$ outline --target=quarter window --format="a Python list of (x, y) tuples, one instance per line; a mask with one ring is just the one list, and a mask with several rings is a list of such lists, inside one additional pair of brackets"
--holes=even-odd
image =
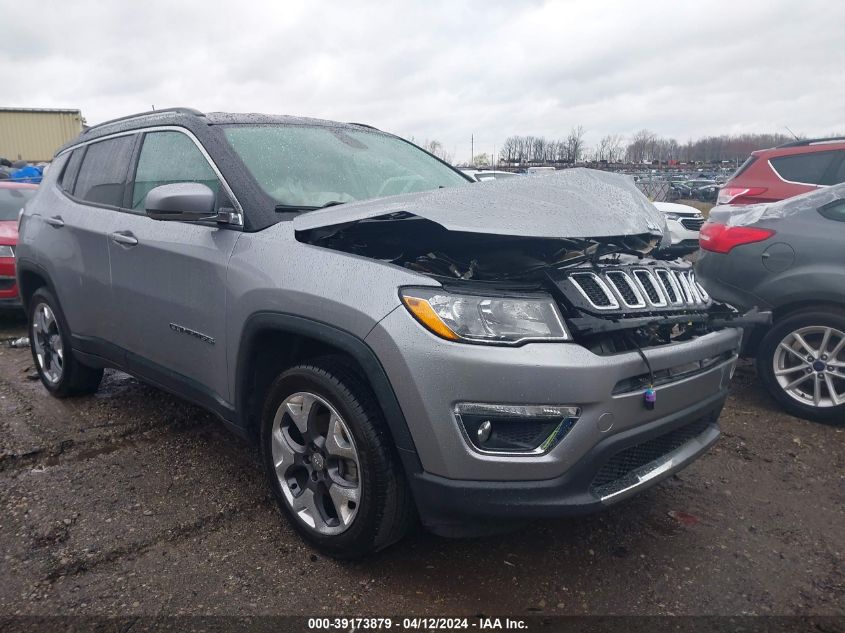
[(74, 189), (74, 196), (89, 202), (119, 207), (123, 206), (126, 178), (134, 141), (134, 135), (118, 137), (90, 144), (85, 152)]
[(798, 183), (817, 185), (824, 184), (823, 177), (838, 153), (834, 152), (814, 152), (802, 154), (772, 158), (770, 162), (775, 171), (785, 180)]
[(61, 189), (68, 193), (72, 193), (83, 156), (85, 151), (84, 147), (76, 149), (72, 152), (62, 175), (61, 184)]
[(829, 204), (819, 209), (819, 213), (824, 217), (828, 219), (841, 222), (845, 222), (845, 200), (840, 200)]
[(175, 183), (194, 182), (206, 185), (217, 195), (219, 191), (219, 182), (215, 173), (204, 156), (190, 137), (180, 132), (174, 131), (149, 132), (145, 136), (135, 175), (132, 202), (132, 209), (143, 209), (147, 194), (154, 188), (162, 185)]
[(840, 151), (838, 153), (839, 159), (838, 157), (839, 163), (838, 167), (831, 177), (831, 182), (826, 184), (832, 184), (830, 185), (839, 184), (845, 182), (845, 151)]

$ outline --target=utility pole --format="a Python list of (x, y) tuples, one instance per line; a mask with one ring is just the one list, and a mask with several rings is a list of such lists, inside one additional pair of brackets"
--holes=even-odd
[(471, 157), (470, 164), (473, 165), (474, 163), (474, 134), (471, 134)]
[(496, 169), (495, 162), (496, 161), (495, 144), (493, 144), (493, 149), (491, 157), (491, 167), (494, 171)]

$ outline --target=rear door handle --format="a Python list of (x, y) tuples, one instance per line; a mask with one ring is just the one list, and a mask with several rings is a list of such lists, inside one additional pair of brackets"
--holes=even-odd
[(131, 232), (127, 231), (120, 231), (111, 234), (111, 239), (115, 242), (122, 245), (129, 246), (134, 246), (138, 244), (138, 240)]
[(60, 228), (64, 226), (65, 224), (61, 216), (51, 216), (53, 217), (44, 218), (44, 222), (53, 227)]

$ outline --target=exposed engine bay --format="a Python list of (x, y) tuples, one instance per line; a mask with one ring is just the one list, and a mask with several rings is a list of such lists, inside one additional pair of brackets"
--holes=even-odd
[(731, 307), (713, 302), (696, 280), (689, 261), (663, 261), (654, 257), (661, 236), (648, 234), (583, 239), (520, 237), (473, 232), (449, 231), (437, 223), (408, 213), (395, 214), (297, 232), (297, 238), (304, 242), (383, 261), (433, 277), (448, 289), (480, 293), (547, 292), (555, 298), (576, 340), (598, 354), (608, 354), (684, 340), (730, 325), (738, 314)]

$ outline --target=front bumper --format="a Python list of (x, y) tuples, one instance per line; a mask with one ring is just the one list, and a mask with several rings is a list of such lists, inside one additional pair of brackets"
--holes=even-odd
[(420, 514), (428, 529), (446, 536), (476, 534), (485, 530), (484, 525), (492, 525), (507, 529), (509, 523), (532, 519), (582, 514), (602, 509), (628, 498), (652, 486), (682, 469), (707, 451), (719, 437), (718, 419), (728, 391), (724, 389), (697, 404), (641, 426), (605, 438), (592, 448), (574, 467), (556, 478), (537, 481), (481, 481), (453, 480), (426, 473), (418, 473), (411, 477), (411, 485)]
[[(568, 472), (605, 438), (660, 420), (723, 391), (729, 383), (741, 335), (738, 329), (725, 329), (684, 342), (645, 349), (645, 353), (655, 374), (707, 359), (714, 359), (705, 369), (656, 386), (656, 402), (653, 411), (644, 407), (643, 390), (634, 380), (649, 372), (636, 351), (600, 356), (579, 345), (570, 343), (532, 343), (517, 347), (462, 344), (443, 340), (426, 331), (400, 306), (381, 321), (365, 339), (380, 360), (390, 379), (424, 472), (453, 480), (522, 481), (553, 479)], [(580, 418), (556, 446), (542, 455), (502, 455), (481, 453), (469, 446), (454, 415), (455, 405), (460, 402), (566, 406), (579, 407)]]
[[(638, 381), (648, 369), (636, 351), (600, 357), (580, 345), (567, 343), (534, 343), (515, 348), (455, 343), (439, 339), (420, 326), (401, 306), (382, 320), (365, 339), (386, 369), (411, 434), (423, 471), (408, 474), (425, 524), (448, 525), (449, 517), (488, 516), (522, 518), (589, 511), (622, 499), (680, 469), (706, 450), (718, 435), (717, 419), (725, 399), (740, 340), (740, 330), (726, 329), (683, 342), (644, 350), (655, 374), (707, 360), (706, 367), (657, 385), (654, 410), (644, 407), (643, 390)], [(557, 445), (543, 454), (490, 454), (476, 450), (468, 443), (454, 414), (455, 404), (463, 402), (571, 406), (580, 408), (579, 418)], [(617, 482), (625, 490), (598, 490), (594, 481), (598, 472), (620, 451), (694, 423), (699, 425), (695, 438), (655, 456), (660, 472), (643, 471), (633, 486)]]

